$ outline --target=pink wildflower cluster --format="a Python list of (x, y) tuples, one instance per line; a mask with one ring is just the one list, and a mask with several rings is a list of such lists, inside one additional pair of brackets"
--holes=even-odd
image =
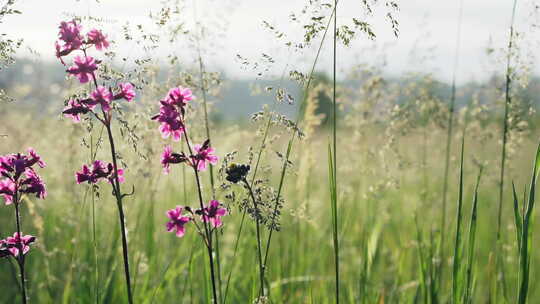
[[(186, 207), (178, 206), (174, 209), (167, 211), (167, 216), (169, 220), (166, 224), (167, 231), (170, 232), (176, 230), (176, 236), (183, 237), (185, 233), (185, 225), (191, 222), (194, 222), (196, 227), (200, 233), (203, 233), (200, 228), (196, 223), (196, 220), (205, 223), (209, 223), (213, 229), (221, 227), (223, 223), (221, 217), (222, 217), (228, 214), (227, 209), (222, 207), (219, 201), (215, 200), (211, 200), (208, 204), (201, 209), (192, 210), (190, 207)], [(188, 213), (182, 213), (185, 209)]]
[(161, 157), (161, 163), (163, 167), (166, 174), (168, 174), (170, 170), (170, 164), (175, 164), (184, 162), (188, 163), (191, 167), (195, 168), (199, 171), (206, 171), (208, 164), (217, 165), (218, 157), (213, 154), (215, 150), (209, 146), (209, 141), (207, 140), (202, 145), (196, 144), (193, 148), (193, 154), (187, 157), (184, 152), (177, 153), (172, 151), (172, 146), (167, 146), (165, 147)]
[(18, 257), (22, 248), (22, 254), (25, 255), (30, 249), (30, 244), (36, 241), (36, 237), (29, 235), (25, 235), (20, 238), (19, 233), (15, 232), (12, 237), (8, 237), (5, 239), (0, 240), (0, 257), (10, 257), (8, 256)]
[(170, 89), (166, 97), (160, 101), (160, 112), (151, 119), (156, 120), (160, 123), (159, 129), (163, 138), (172, 137), (174, 141), (179, 141), (182, 135), (185, 131), (184, 117), (186, 104), (195, 98), (192, 94), (191, 90), (187, 88), (178, 87), (176, 88)]
[(38, 154), (30, 147), (27, 155), (19, 153), (0, 156), (0, 175), (4, 178), (0, 180), (0, 194), (4, 199), (6, 205), (12, 204), (16, 195), (25, 194), (30, 194), (34, 195), (38, 198), (44, 199), (47, 194), (45, 187), (45, 184), (34, 168), (35, 164), (43, 169), (46, 165)]
[(92, 29), (86, 34), (86, 38), (81, 34), (82, 26), (75, 20), (70, 21), (64, 21), (60, 23), (59, 39), (56, 43), (56, 55), (61, 61), (65, 65), (63, 57), (68, 55), (75, 51), (80, 51), (80, 53), (74, 57), (72, 66), (68, 67), (67, 73), (76, 77), (80, 83), (94, 82), (96, 88), (88, 98), (76, 99), (69, 100), (67, 106), (63, 111), (64, 115), (71, 118), (75, 122), (81, 121), (81, 115), (94, 111), (96, 105), (100, 105), (101, 109), (104, 113), (109, 113), (111, 109), (111, 102), (115, 100), (124, 99), (129, 102), (133, 100), (136, 96), (134, 84), (128, 83), (121, 83), (115, 88), (100, 86), (97, 84), (96, 73), (100, 61), (92, 57), (87, 55), (87, 51), (90, 47), (94, 46), (96, 50), (101, 51), (109, 47), (107, 36), (97, 29)]
[[(90, 166), (84, 164), (80, 172), (76, 172), (76, 178), (77, 184), (88, 182), (89, 184), (93, 184), (97, 183), (101, 180), (105, 179), (112, 183), (115, 178), (114, 171), (112, 163), (105, 164), (104, 162), (99, 160), (95, 160)], [(120, 183), (124, 182), (124, 171), (122, 168), (118, 168), (118, 179)]]

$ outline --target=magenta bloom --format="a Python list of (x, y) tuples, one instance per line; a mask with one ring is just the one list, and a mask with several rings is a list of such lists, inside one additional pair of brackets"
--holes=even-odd
[(45, 188), (45, 184), (39, 175), (31, 168), (27, 168), (25, 172), (26, 178), (22, 180), (20, 185), (20, 189), (19, 189), (21, 193), (34, 194), (38, 198), (44, 199), (46, 197), (47, 193)]
[(16, 186), (14, 182), (10, 179), (5, 178), (7, 179), (0, 180), (0, 195), (4, 198), (6, 206), (7, 205), (9, 205), (13, 203), (13, 197), (15, 193), (16, 189)]
[(102, 161), (96, 159), (90, 167), (85, 164), (79, 172), (76, 172), (76, 176), (77, 184), (80, 184), (84, 182), (87, 182), (91, 184), (94, 184), (98, 182), (102, 179), (109, 177), (113, 171), (113, 167), (110, 163), (107, 165)]
[(27, 150), (28, 154), (30, 155), (29, 164), (31, 166), (36, 163), (37, 163), (40, 168), (45, 168), (46, 166), (46, 164), (36, 152), (33, 148), (29, 147)]
[(168, 104), (164, 101), (161, 101), (160, 113), (151, 118), (161, 123), (159, 129), (161, 133), (163, 138), (168, 138), (170, 135), (174, 141), (180, 141), (181, 137), (185, 130), (184, 124), (182, 122), (181, 114), (175, 106)]
[(67, 72), (76, 76), (81, 83), (87, 83), (90, 79), (96, 69), (97, 71), (97, 66), (96, 62), (94, 58), (90, 56), (76, 56), (74, 59), (74, 65), (68, 68)]
[(111, 110), (110, 103), (111, 102), (113, 97), (111, 91), (106, 88), (102, 86), (98, 86), (96, 90), (91, 93), (92, 104), (94, 105), (96, 104), (100, 104), (103, 111), (108, 112)]
[(20, 248), (22, 248), (23, 254), (24, 255), (30, 250), (30, 246), (28, 246), (36, 240), (37, 239), (33, 236), (29, 235), (25, 235), (21, 238), (17, 232), (15, 232), (12, 237), (8, 237), (4, 240), (4, 244), (13, 256), (16, 257), (18, 256), (20, 252)]
[(197, 166), (196, 167), (198, 171), (205, 171), (208, 163), (214, 165), (218, 162), (218, 157), (213, 154), (215, 150), (211, 147), (209, 145), (208, 141), (201, 145), (198, 144), (194, 146), (194, 151), (197, 153), (190, 158), (192, 158), (193, 166)]
[[(83, 38), (80, 33), (81, 29), (81, 25), (77, 24), (74, 20), (68, 22), (62, 21), (59, 27), (60, 30), (58, 35), (60, 40), (64, 41), (64, 45), (61, 48), (61, 52), (67, 53), (61, 56), (68, 55), (70, 51), (76, 50), (80, 48), (83, 42)], [(57, 42), (57, 51), (60, 47)]]
[(211, 226), (215, 228), (222, 226), (222, 222), (221, 217), (227, 215), (228, 213), (227, 209), (220, 207), (220, 202), (216, 200), (211, 200), (207, 206), (201, 211), (198, 212), (201, 213), (201, 220), (204, 222), (210, 222)]
[(178, 88), (174, 88), (170, 89), (164, 101), (168, 104), (182, 108), (190, 101), (194, 99), (194, 95), (193, 97), (192, 92), (189, 88), (176, 87)]
[(167, 174), (170, 172), (170, 164), (175, 164), (184, 162), (187, 160), (184, 154), (182, 153), (174, 153), (171, 146), (166, 146), (163, 151), (161, 159), (161, 163), (164, 169), (164, 173)]
[(184, 215), (182, 215), (182, 210), (184, 209), (180, 206), (178, 206), (174, 209), (172, 209), (167, 211), (167, 215), (170, 220), (170, 221), (166, 223), (166, 227), (168, 232), (170, 232), (176, 229), (176, 236), (179, 237), (183, 237), (185, 233), (185, 224), (189, 223), (192, 219), (191, 217)]
[[(106, 178), (110, 184), (115, 177), (114, 174), (113, 164), (111, 163), (106, 164), (100, 160), (95, 160), (90, 166), (83, 164), (81, 171), (75, 173), (77, 184), (80, 184), (86, 182), (90, 184), (94, 184)], [(118, 178), (120, 183), (124, 182), (124, 169), (118, 167)]]
[(133, 100), (136, 95), (135, 91), (135, 87), (130, 83), (119, 83), (120, 93), (115, 96), (115, 99), (118, 99), (123, 98), (130, 102)]
[(96, 29), (93, 29), (87, 33), (87, 42), (88, 44), (92, 44), (97, 48), (95, 49), (100, 50), (100, 51), (109, 47), (109, 42), (107, 41), (107, 37), (100, 31)]

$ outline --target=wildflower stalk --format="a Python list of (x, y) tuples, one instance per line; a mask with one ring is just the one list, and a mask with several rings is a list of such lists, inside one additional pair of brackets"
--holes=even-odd
[[(203, 102), (203, 107), (204, 117), (206, 136), (209, 141), (211, 140), (208, 115), (207, 98), (206, 85), (205, 87), (204, 74), (205, 74), (204, 65), (201, 53), (200, 42), (200, 38), (199, 35), (196, 39), (196, 44), (199, 67), (200, 86)], [(219, 289), (218, 290), (221, 299), (221, 285), (222, 287), (221, 273), (219, 231), (215, 229), (215, 241), (216, 257), (217, 275)], [(209, 176), (210, 180), (212, 199), (215, 199), (215, 186), (214, 169), (212, 163), (209, 169), (210, 173)], [(194, 1), (193, 4), (195, 23), (197, 23), (196, 1)], [(201, 37), (203, 34), (203, 30), (201, 27)]]
[(446, 218), (447, 202), (448, 182), (450, 158), (452, 143), (453, 128), (455, 108), (456, 90), (456, 77), (459, 60), (459, 56), (462, 19), (463, 13), (463, 0), (461, 0), (460, 5), (458, 21), (458, 27), (456, 37), (456, 46), (454, 56), (453, 77), (452, 75), (451, 95), (449, 109), (447, 134), (446, 138), (445, 161), (444, 178), (442, 198), (442, 208), (440, 234), (440, 259), (441, 261), (438, 274), (439, 280), (442, 280), (444, 268), (445, 252), (445, 244)]
[(118, 171), (116, 152), (113, 135), (111, 129), (110, 118), (105, 126), (107, 131), (110, 146), (111, 150), (111, 154), (113, 163), (114, 181), (113, 191), (116, 198), (119, 215), (119, 219), (121, 228), (122, 240), (122, 247), (123, 259), (125, 275), (126, 285), (128, 296), (128, 302), (131, 304), (134, 302), (133, 301), (130, 278), (129, 259), (128, 251), (127, 234), (125, 226), (125, 218), (122, 201), (124, 194), (121, 193)]
[[(18, 257), (16, 257), (18, 264), (20, 272), (21, 283), (21, 287), (22, 303), (25, 304), (27, 303), (27, 295), (25, 275), (25, 257), (23, 253), (23, 248), (22, 239), (19, 239), (18, 245), (19, 253)], [(16, 227), (19, 238), (22, 238), (21, 229), (21, 225), (19, 205), (19, 199), (18, 190), (16, 189), (14, 193), (13, 201), (14, 201), (16, 220)]]
[[(209, 259), (213, 297), (213, 303), (218, 304), (218, 298), (216, 284), (216, 278), (214, 266), (213, 250), (212, 233), (209, 221), (204, 221), (204, 232), (205, 242), (207, 249)], [(197, 168), (197, 164), (196, 162), (192, 169), (194, 170), (197, 187), (198, 196), (201, 210), (204, 210), (204, 207), (202, 191), (202, 186), (201, 186), (199, 173)], [(186, 128), (183, 133), (190, 155), (193, 155), (193, 153), (187, 132)]]

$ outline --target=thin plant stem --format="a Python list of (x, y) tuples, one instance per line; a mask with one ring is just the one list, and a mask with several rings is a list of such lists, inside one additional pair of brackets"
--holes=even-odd
[(116, 152), (113, 135), (111, 129), (110, 120), (108, 120), (106, 126), (108, 136), (111, 150), (111, 154), (113, 163), (114, 175), (114, 180), (112, 184), (114, 185), (114, 194), (116, 198), (119, 215), (119, 219), (121, 228), (122, 240), (122, 248), (124, 267), (126, 285), (128, 296), (128, 300), (129, 304), (133, 304), (133, 299), (131, 287), (130, 276), (129, 262), (128, 247), (127, 236), (125, 224), (125, 217), (124, 213), (122, 200), (122, 196), (118, 174), (118, 170)]
[(336, 77), (337, 55), (337, 12), (338, 0), (334, 0), (334, 15), (333, 44), (333, 110), (332, 141), (333, 147), (331, 155), (333, 157), (332, 174), (332, 184), (333, 188), (331, 192), (332, 196), (331, 200), (332, 204), (333, 240), (334, 251), (335, 285), (335, 291), (336, 303), (339, 303), (340, 299), (339, 284), (340, 275), (339, 266), (339, 237), (338, 225), (337, 192), (337, 114), (336, 91)]
[(257, 201), (253, 192), (253, 190), (248, 181), (244, 177), (243, 181), (245, 185), (248, 190), (254, 206), (255, 212), (256, 233), (257, 241), (257, 247), (259, 263), (260, 288), (260, 295), (264, 297), (264, 267), (262, 259), (261, 236), (260, 231), (259, 210)]
[[(214, 266), (212, 234), (208, 221), (204, 221), (205, 243), (207, 248), (209, 260), (211, 275), (211, 281), (212, 285), (213, 297), (214, 304), (218, 304), (218, 297), (216, 285), (216, 278)], [(201, 186), (199, 173), (197, 167), (197, 162), (193, 166), (197, 187), (197, 189), (200, 205), (201, 210), (204, 210), (204, 205), (202, 191), (202, 186)], [(183, 134), (189, 151), (190, 155), (193, 155), (193, 153), (186, 129)]]
[(505, 96), (505, 101), (503, 123), (502, 146), (501, 155), (499, 183), (498, 212), (497, 222), (496, 255), (496, 271), (501, 273), (502, 280), (501, 280), (504, 299), (507, 298), (505, 277), (504, 268), (504, 262), (499, 253), (502, 249), (501, 238), (502, 215), (503, 209), (504, 187), (504, 182), (506, 162), (506, 153), (508, 137), (508, 122), (509, 108), (511, 101), (511, 74), (512, 70), (511, 65), (512, 52), (513, 48), (514, 28), (514, 24), (517, 2), (517, 0), (514, 0), (510, 28), (509, 41), (508, 43), (506, 69)]
[(21, 281), (21, 289), (22, 303), (25, 304), (27, 303), (27, 295), (25, 275), (25, 259), (23, 251), (22, 237), (21, 232), (21, 225), (19, 205), (19, 200), (18, 189), (14, 195), (14, 201), (16, 220), (16, 226), (19, 239), (18, 245), (19, 249), (19, 254), (16, 258), (19, 266)]
[[(326, 26), (319, 46), (317, 52), (315, 59), (312, 65), (311, 70), (309, 74), (307, 83), (304, 89), (303, 96), (303, 100), (300, 106), (296, 122), (297, 126), (299, 124), (303, 110), (305, 106), (307, 97), (307, 91), (309, 90), (312, 79), (313, 74), (321, 52), (323, 44), (327, 35), (330, 24), (336, 10), (333, 10), (329, 20)], [(298, 133), (293, 131), (289, 140), (286, 151), (285, 156), (282, 167), (278, 187), (277, 194), (271, 221), (273, 223), (278, 210), (279, 202), (284, 183), (285, 176), (288, 165), (289, 159), (294, 141)], [(267, 263), (271, 241), (274, 229), (270, 229), (265, 247), (265, 255), (264, 259), (263, 270), (265, 270)]]
[(452, 144), (453, 128), (455, 109), (457, 68), (459, 63), (459, 55), (461, 40), (461, 28), (463, 16), (463, 0), (461, 0), (460, 3), (457, 32), (456, 35), (456, 46), (454, 56), (454, 61), (450, 101), (448, 119), (448, 124), (446, 140), (445, 157), (445, 161), (444, 178), (442, 198), (442, 212), (441, 217), (440, 238), (439, 259), (444, 262), (440, 262), (438, 275), (439, 279), (439, 284), (443, 277), (445, 254), (446, 217), (447, 205), (447, 200), (449, 169), (451, 150)]

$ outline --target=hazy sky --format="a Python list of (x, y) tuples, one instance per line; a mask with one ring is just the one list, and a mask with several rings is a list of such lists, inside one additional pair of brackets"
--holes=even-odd
[[(339, 48), (339, 70), (347, 71), (352, 65), (381, 59), (384, 52), (387, 64), (386, 69), (392, 75), (411, 70), (431, 71), (441, 80), (451, 79), (460, 1), (422, 0), (397, 0), (401, 10), (396, 16), (400, 24), (400, 37), (395, 39), (384, 17), (384, 7), (379, 7), (375, 17), (371, 19), (378, 37), (375, 44), (363, 39), (358, 40), (350, 48)], [(198, 18), (206, 22), (221, 14), (225, 14), (229, 24), (220, 48), (209, 60), (209, 64), (234, 76), (246, 76), (235, 59), (236, 54), (255, 57), (264, 52), (276, 55), (276, 61), (286, 57), (262, 26), (262, 19), (278, 25), (286, 31), (293, 30), (288, 20), (289, 13), (300, 10), (307, 0), (240, 0), (226, 1), (196, 0)], [(59, 21), (66, 19), (65, 13), (73, 13), (117, 20), (118, 26), (127, 22), (147, 24), (149, 10), (157, 10), (158, 0), (102, 0), (98, 3), (94, 0), (56, 0), (52, 1), (18, 0), (17, 8), (23, 11), (22, 15), (9, 17), (2, 26), (1, 32), (24, 38), (26, 45), (39, 52), (43, 60), (54, 60), (54, 44)], [(507, 43), (512, 0), (464, 0), (462, 38), (458, 81), (481, 80), (492, 71), (502, 67), (492, 65), (485, 54), (486, 47), (503, 48)], [(532, 9), (531, 1), (520, 2), (517, 9), (518, 30), (527, 33), (526, 38), (539, 49), (540, 34), (529, 32)], [(337, 21), (349, 20), (353, 17), (363, 17), (360, 0), (341, 0)], [(320, 68), (324, 69), (330, 65), (330, 44), (323, 53)], [(185, 13), (189, 17), (186, 23), (193, 23), (193, 14)], [(186, 12), (193, 12), (192, 8), (186, 8)], [(193, 1), (187, 0), (188, 5), (192, 5)], [(427, 57), (422, 62), (417, 59)], [(536, 65), (535, 72), (540, 72)]]

